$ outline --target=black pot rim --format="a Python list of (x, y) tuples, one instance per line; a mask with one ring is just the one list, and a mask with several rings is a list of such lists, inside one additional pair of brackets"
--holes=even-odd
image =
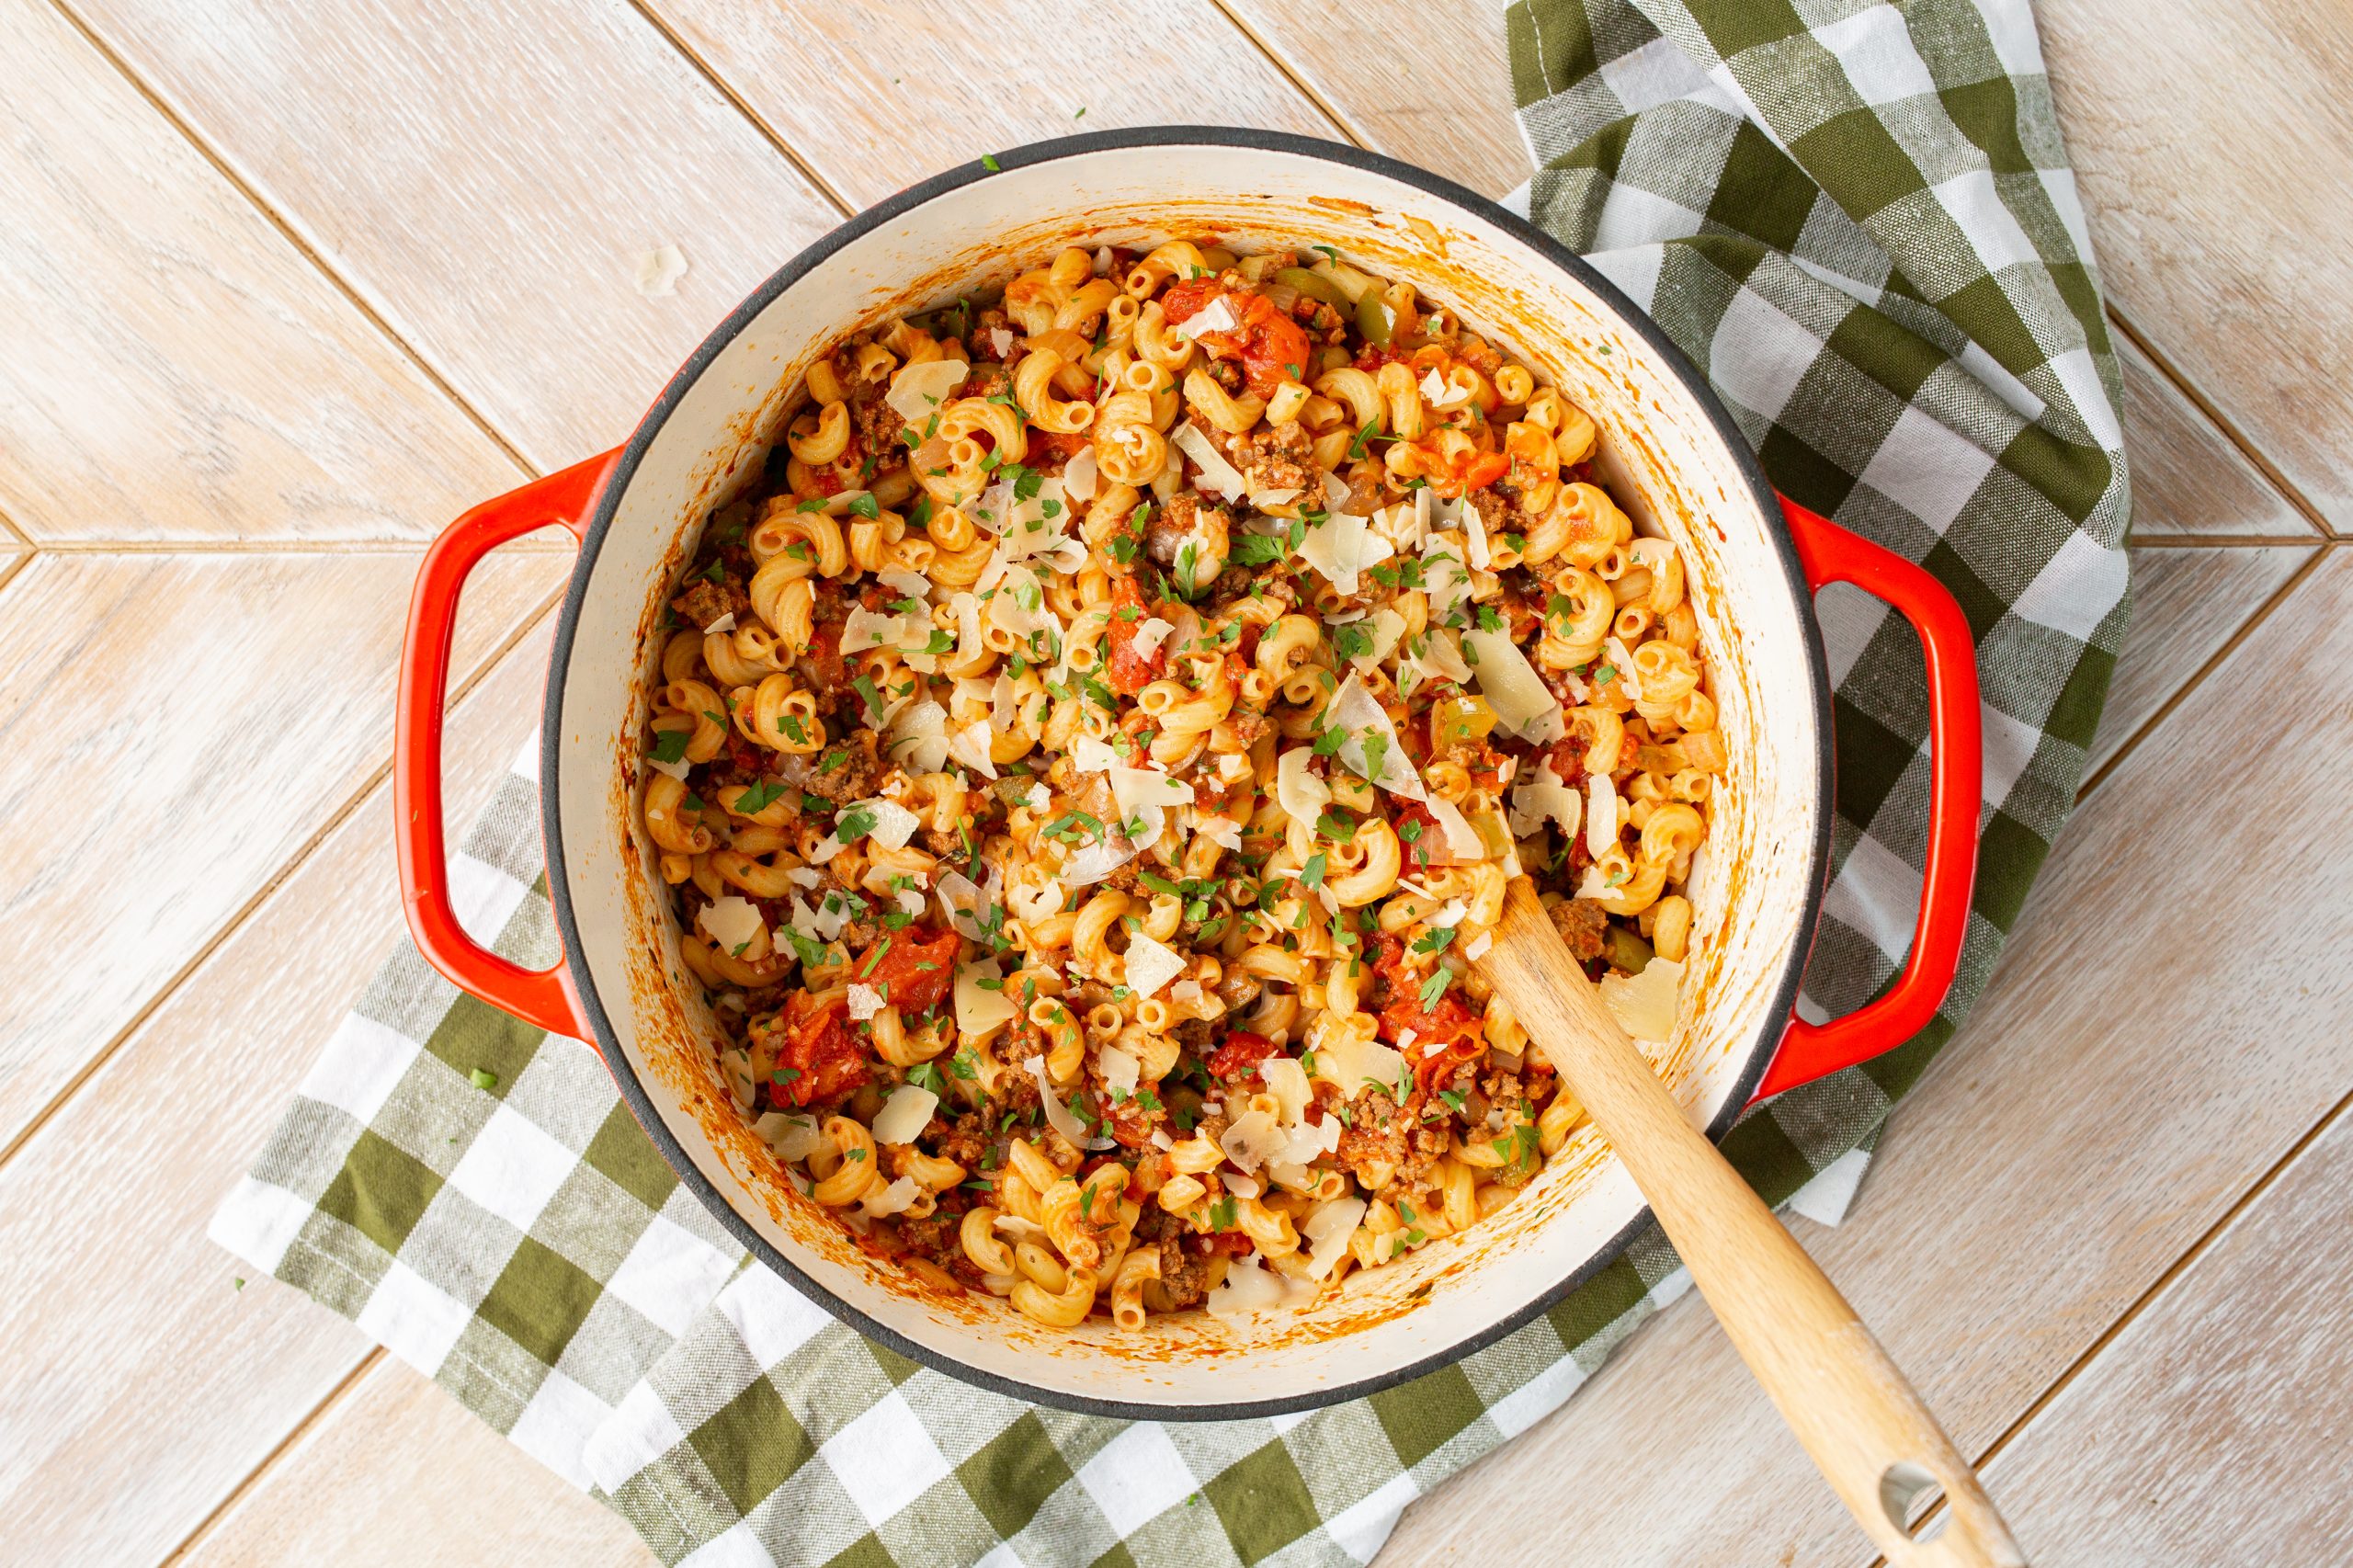
[(666, 420), (717, 356), (774, 300), (849, 241), (942, 195), (1001, 172), (1112, 150), (1205, 145), (1236, 147), (1316, 159), (1387, 176), (1506, 230), (1603, 299), (1655, 351), (1706, 413), (1751, 488), (1800, 614), (1815, 721), (1814, 793), (1819, 801), (1799, 930), (1765, 1025), (1732, 1092), (1706, 1131), (1720, 1142), (1745, 1107), (1775, 1054), (1795, 1002), (1822, 910), (1832, 831), (1832, 711), (1826, 665), (1808, 582), (1762, 466), (1711, 386), (1657, 324), (1593, 266), (1506, 209), (1444, 177), (1374, 152), (1284, 132), (1230, 127), (1169, 125), (1096, 131), (1029, 144), (994, 155), (995, 170), (977, 161), (941, 172), (864, 210), (809, 245), (749, 294), (682, 365), (628, 441), (597, 497), (555, 631), (543, 708), (540, 761), (541, 817), (550, 894), (569, 971), (585, 1019), (624, 1101), (689, 1190), (756, 1257), (848, 1326), (926, 1367), (1009, 1398), (1104, 1416), (1147, 1420), (1230, 1420), (1298, 1414), (1382, 1392), (1463, 1359), (1544, 1313), (1623, 1254), (1651, 1217), (1647, 1206), (1560, 1283), (1498, 1321), (1428, 1357), (1343, 1383), (1281, 1398), (1238, 1403), (1165, 1403), (1091, 1398), (987, 1372), (910, 1339), (821, 1286), (752, 1228), (686, 1153), (629, 1062), (597, 993), (573, 909), (557, 801), (563, 686), (587, 587), (622, 494)]

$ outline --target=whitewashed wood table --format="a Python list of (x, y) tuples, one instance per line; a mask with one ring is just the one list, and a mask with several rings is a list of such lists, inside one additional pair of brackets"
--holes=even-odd
[[(1495, 11), (1393, 0), (1159, 0), (1148, 6), (735, 0), (0, 1), (0, 1517), (10, 1561), (45, 1563), (650, 1562), (633, 1536), (329, 1313), (268, 1281), (242, 1289), (202, 1228), (353, 989), (398, 933), (386, 788), (394, 648), (420, 544), (466, 505), (611, 444), (699, 337), (758, 278), (846, 213), (975, 152), (1069, 131), (1177, 118), (1272, 126), (1380, 147), (1495, 194), (1524, 180)], [(2081, 812), (2035, 892), (1991, 994), (1895, 1120), (1856, 1218), (1805, 1236), (1981, 1463), (2022, 1538), (2049, 1562), (2249, 1564), (2353, 1557), (2343, 1435), (2353, 1408), (2353, 842), (2343, 774), (2353, 762), (2353, 273), (2339, 240), (2353, 198), (2343, 1), (2043, 0), (2042, 30), (2127, 358), (2139, 608)], [(1859, 1563), (1867, 1554), (1695, 1299), (1651, 1324), (1564, 1412), (1409, 1510), (1387, 1562), (1733, 1563)], [(510, 550), (474, 577), (459, 652), (452, 814), (463, 820), (529, 725), (566, 550)], [(632, 259), (671, 242), (693, 261), (674, 298), (640, 297)]]

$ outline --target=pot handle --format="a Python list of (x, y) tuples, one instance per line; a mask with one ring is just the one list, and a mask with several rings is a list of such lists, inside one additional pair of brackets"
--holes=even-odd
[(418, 950), (436, 970), (462, 991), (538, 1028), (581, 1040), (593, 1039), (574, 996), (563, 960), (544, 971), (530, 971), (478, 945), (464, 930), (452, 906), (443, 823), (441, 739), (456, 612), (463, 582), (481, 559), (495, 547), (548, 525), (559, 524), (584, 537), (594, 499), (619, 455), (609, 451), (474, 506), (445, 529), (426, 551), (416, 579), (401, 659), (392, 776), (398, 873), (408, 926)]
[(1955, 976), (1970, 915), (1982, 798), (1982, 718), (1972, 628), (1953, 595), (1927, 571), (1783, 496), (1779, 502), (1809, 582), (1816, 589), (1834, 582), (1847, 582), (1888, 604), (1911, 622), (1923, 645), (1926, 663), (1931, 758), (1928, 828), (1918, 917), (1906, 966), (1885, 994), (1854, 1012), (1818, 1025), (1793, 1018), (1755, 1097), (1762, 1099), (1881, 1054), (1915, 1035), (1933, 1018)]

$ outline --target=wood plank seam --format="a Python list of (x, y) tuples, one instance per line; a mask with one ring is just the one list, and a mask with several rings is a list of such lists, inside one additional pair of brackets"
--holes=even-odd
[(432, 387), (448, 399), (519, 471), (519, 481), (541, 476), (541, 471), (525, 458), (414, 344), (393, 328), (378, 309), (347, 278), (203, 137), (198, 134), (192, 124), (92, 28), (67, 0), (51, 0), (55, 10), (194, 150), (338, 291), (354, 309), (412, 364)]
[(4, 591), (14, 577), (31, 564), (40, 552), (38, 546), (29, 547), (15, 560), (0, 564), (0, 591)]
[(165, 1568), (184, 1560), (219, 1523), (244, 1499), (280, 1459), (291, 1451), (322, 1419), (344, 1401), (385, 1358), (388, 1352), (380, 1345), (370, 1346), (350, 1370), (269, 1449), (247, 1474), (219, 1501), (163, 1561)]
[[(2107, 1350), (2108, 1346), (2149, 1310), (2279, 1180), (2304, 1153), (2353, 1108), (2353, 1091), (2335, 1103), (2273, 1163), (2114, 1320), (1973, 1459), (1974, 1466), (1982, 1475), (1995, 1459), (2029, 1426), (2035, 1419)], [(1925, 1509), (1914, 1528), (1925, 1529), (1943, 1513), (1944, 1501), (1940, 1498)], [(1870, 1568), (1887, 1568), (1884, 1557), (1874, 1560)]]
[(1386, 151), (1377, 146), (1305, 77), (1297, 72), (1245, 18), (1236, 13), (1228, 0), (1211, 0), (1217, 9), (1288, 82), (1348, 142), (1365, 150)]
[[(137, 1032), (276, 892), (284, 885), (392, 772), (392, 761), (388, 754), (354, 790), (278, 866), (256, 891), (225, 920), (107, 1042), (74, 1072), (5, 1147), (0, 1147), (0, 1168), (5, 1168)], [(453, 707), (485, 679), (504, 656), (521, 643), (554, 609), (567, 590), (561, 586), (549, 596), (449, 690), (449, 705)]]
[(2255, 467), (2283, 498), (2311, 523), (2324, 539), (2341, 538), (2313, 504), (2232, 419), (2206, 396), (2154, 342), (2136, 328), (2111, 298), (2107, 313), (2113, 325), (2132, 342), (2177, 391)]
[(790, 145), (787, 139), (648, 4), (648, 0), (629, 0), (632, 7), (716, 92), (813, 187), (846, 218), (858, 211), (812, 163)]
[(2078, 789), (2078, 804), (2088, 797), (2142, 742), (2159, 729), (2186, 698), (2280, 606), (2285, 603), (2340, 543), (2332, 538), (2319, 540), (2293, 540), (2285, 542), (2313, 546), (2309, 557), (2262, 603), (2224, 644), (2214, 651), (2191, 676), (2175, 690), (2158, 707)]

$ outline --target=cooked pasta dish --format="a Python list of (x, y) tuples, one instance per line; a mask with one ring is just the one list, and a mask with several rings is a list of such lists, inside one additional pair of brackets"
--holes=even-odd
[(1250, 255), (1175, 240), (1146, 253), (1067, 249), (1003, 288), (850, 336), (821, 361), (757, 483), (712, 513), (666, 613), (643, 746), (642, 824), (676, 904), (682, 956), (718, 1018), (720, 1072), (788, 1179), (882, 1256), (941, 1289), (991, 1293), (1043, 1325), (1142, 1328), (1149, 1314), (1304, 1305), (1514, 1202), (1582, 1116), (1477, 969), (1513, 875), (1531, 877), (1570, 948), (1636, 1039), (1665, 1040), (1694, 922), (1686, 886), (1726, 759), (1677, 550), (1636, 529), (1594, 473), (1594, 420), (1447, 312), (1316, 245)]

